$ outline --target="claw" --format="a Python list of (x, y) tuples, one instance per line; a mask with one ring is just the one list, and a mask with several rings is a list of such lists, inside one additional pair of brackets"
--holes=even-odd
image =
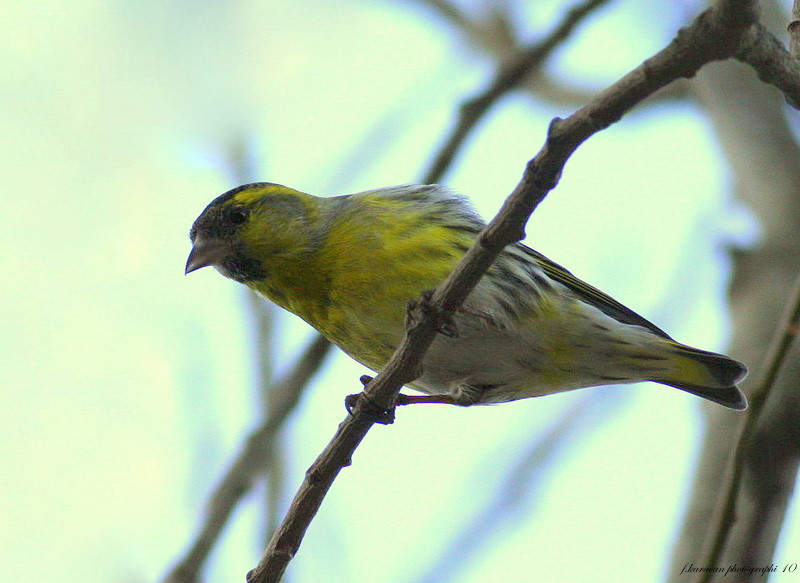
[[(395, 419), (395, 407), (384, 409), (373, 402), (364, 392), (356, 394), (352, 394), (345, 397), (345, 405), (346, 409), (351, 416), (364, 415), (374, 423), (388, 425), (393, 423)], [(363, 397), (360, 407), (359, 400)]]
[(439, 333), (449, 338), (458, 338), (458, 329), (452, 311), (446, 310), (435, 310), (431, 302), (435, 290), (426, 290), (421, 293), (419, 300), (410, 300), (407, 306), (406, 319), (406, 328), (416, 327), (421, 319), (433, 314), (434, 320), (434, 325)]
[(359, 394), (350, 394), (345, 397), (344, 401), (345, 407), (348, 413), (352, 416), (354, 416), (354, 409), (358, 400)]

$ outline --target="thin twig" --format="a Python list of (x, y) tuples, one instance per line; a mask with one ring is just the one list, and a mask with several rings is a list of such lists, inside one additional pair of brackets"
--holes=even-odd
[(453, 28), (472, 45), (477, 48), (480, 54), (490, 54), (501, 58), (517, 52), (520, 46), (508, 0), (483, 3), (473, 10), (473, 15), (469, 15), (451, 2), (444, 0), (414, 0), (418, 4), (432, 10), (442, 23)]
[[(477, 50), (488, 53), (500, 63), (505, 63), (521, 52), (521, 44), (516, 36), (510, 34), (500, 35), (496, 32), (497, 28), (496, 19), (479, 21), (470, 19), (451, 3), (440, 0), (414, 0), (420, 5), (431, 8), (439, 15), (441, 22), (455, 29)], [(598, 91), (587, 86), (571, 85), (553, 76), (542, 68), (538, 68), (525, 77), (515, 89), (527, 92), (529, 96), (548, 104), (564, 107), (579, 107), (588, 101)], [(686, 84), (674, 83), (663, 89), (649, 99), (648, 104), (652, 105), (660, 102), (684, 100), (688, 97), (689, 92)], [(505, 21), (511, 20), (506, 16)]]
[[(273, 360), (275, 313), (276, 306), (251, 290), (244, 290), (250, 315), (248, 319), (252, 322), (254, 330), (255, 359), (258, 365), (258, 373), (256, 377), (256, 385), (261, 407), (261, 419), (267, 419), (275, 407), (275, 403), (283, 397), (274, 391), (274, 371)], [(265, 515), (262, 526), (265, 530), (265, 539), (269, 537), (279, 522), (281, 512), (280, 501), (285, 489), (285, 482), (282, 470), (284, 453), (282, 444), (278, 443), (271, 448), (269, 462), (263, 470), (270, 477), (267, 481), (264, 496)], [(237, 182), (244, 183), (254, 180), (250, 177)]]
[(436, 13), (441, 19), (452, 24), (458, 29), (460, 29), (470, 34), (476, 29), (476, 24), (457, 6), (453, 3), (446, 0), (416, 0), (417, 3), (430, 9)]
[(304, 387), (309, 383), (330, 351), (332, 345), (322, 335), (317, 335), (288, 376), (271, 389), (276, 396), (269, 416), (258, 428), (249, 435), (244, 446), (211, 496), (202, 526), (186, 553), (178, 562), (163, 581), (167, 583), (196, 583), (210, 552), (216, 543), (236, 504), (250, 489), (254, 480), (265, 468), (269, 460), (272, 442), (277, 432), (298, 403)]
[(559, 25), (543, 40), (523, 49), (501, 68), (491, 84), (483, 91), (463, 104), (460, 110), (459, 118), (451, 133), (423, 179), (423, 183), (434, 183), (439, 181), (469, 134), (491, 106), (501, 97), (518, 86), (550, 56), (555, 48), (567, 39), (576, 26), (594, 10), (609, 0), (589, 0), (569, 11)]
[(707, 62), (732, 57), (746, 27), (738, 19), (722, 19), (711, 9), (702, 13), (665, 48), (594, 98), (590, 103), (568, 118), (555, 120), (551, 123), (544, 146), (527, 165), (522, 178), (497, 215), (484, 230), (453, 271), (431, 296), (410, 305), (406, 335), (382, 372), (370, 382), (356, 402), (352, 413), (340, 424), (334, 437), (310, 468), (285, 517), (257, 567), (248, 573), (248, 583), (274, 583), (280, 580), (289, 562), (295, 555), (306, 531), (333, 482), (343, 468), (350, 464), (352, 454), (377, 419), (375, 409), (390, 410), (401, 387), (418, 376), (423, 356), (438, 332), (449, 325), (450, 315), (460, 305), (505, 246), (523, 238), (526, 220), (557, 182), (565, 164), (576, 148), (592, 135), (609, 126), (658, 89), (681, 77), (691, 77)]
[[(722, 554), (726, 541), (735, 519), (735, 511), (743, 477), (746, 459), (759, 420), (789, 350), (798, 334), (800, 323), (800, 277), (798, 277), (794, 290), (787, 302), (786, 309), (764, 361), (764, 377), (755, 387), (750, 396), (750, 403), (726, 471), (725, 481), (720, 489), (720, 503), (714, 513), (712, 524), (700, 563), (704, 566), (716, 566)], [(714, 571), (706, 571), (698, 574), (696, 583), (708, 583), (714, 575)]]

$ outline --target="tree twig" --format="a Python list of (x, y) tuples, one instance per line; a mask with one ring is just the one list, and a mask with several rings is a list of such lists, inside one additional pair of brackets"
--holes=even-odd
[(352, 454), (376, 421), (375, 409), (391, 409), (401, 387), (418, 376), (423, 356), (439, 330), (446, 326), (450, 315), (464, 300), (506, 244), (523, 239), (526, 220), (558, 181), (564, 166), (576, 148), (592, 135), (611, 125), (648, 96), (677, 78), (693, 76), (705, 63), (733, 56), (749, 23), (717, 11), (716, 7), (702, 13), (665, 48), (598, 95), (584, 107), (566, 119), (556, 119), (551, 123), (544, 146), (527, 165), (522, 178), (497, 215), (487, 226), (453, 271), (431, 296), (410, 305), (406, 335), (382, 372), (370, 382), (356, 402), (352, 413), (340, 424), (334, 437), (310, 468), (283, 521), (267, 548), (258, 566), (247, 574), (248, 583), (277, 582), (296, 553), (306, 530), (339, 472), (351, 462)]
[[(261, 407), (260, 419), (266, 419), (271, 415), (276, 403), (285, 398), (274, 390), (274, 369), (273, 365), (275, 312), (276, 306), (249, 289), (244, 290), (249, 312), (249, 318), (254, 330), (255, 359), (258, 366), (258, 372), (256, 376), (256, 385)], [(263, 497), (265, 513), (263, 523), (267, 540), (279, 522), (281, 510), (279, 502), (285, 487), (282, 471), (284, 452), (280, 444), (275, 444), (270, 450), (269, 462), (264, 467), (264, 473), (269, 475)], [(237, 183), (245, 183), (256, 179), (249, 177)]]
[(487, 53), (497, 56), (513, 54), (518, 51), (519, 46), (511, 12), (508, 1), (498, 2), (488, 2), (478, 6), (477, 14), (472, 15), (468, 14), (452, 2), (445, 0), (415, 0), (416, 3), (433, 12), (441, 22), (454, 28), (482, 53)]
[(457, 6), (453, 3), (446, 0), (417, 0), (418, 4), (427, 8), (434, 12), (441, 19), (453, 25), (458, 29), (462, 30), (471, 35), (476, 33), (477, 26), (469, 16)]
[[(497, 22), (499, 17), (488, 19), (470, 18), (451, 3), (443, 0), (414, 0), (419, 4), (434, 11), (442, 23), (456, 30), (475, 50), (488, 53), (499, 63), (511, 62), (523, 49), (517, 37), (507, 31), (513, 31), (513, 27), (509, 26), (502, 27)], [(579, 107), (588, 101), (598, 90), (587, 86), (573, 85), (552, 75), (542, 68), (538, 68), (525, 77), (516, 88), (527, 93), (531, 97), (549, 104), (564, 107)], [(686, 99), (689, 93), (686, 83), (672, 83), (647, 100), (650, 105), (663, 101), (673, 101)], [(502, 22), (509, 22), (512, 18), (507, 15), (502, 18)], [(505, 34), (498, 32), (498, 28), (502, 28)]]
[[(798, 277), (795, 287), (786, 305), (786, 311), (777, 330), (772, 344), (765, 357), (764, 364), (764, 377), (750, 394), (750, 403), (726, 472), (725, 480), (720, 490), (719, 503), (712, 519), (713, 528), (710, 529), (700, 564), (704, 566), (717, 566), (725, 545), (726, 540), (735, 519), (735, 511), (746, 463), (757, 425), (788, 352), (798, 334), (800, 325), (800, 277)], [(698, 572), (697, 583), (708, 583), (714, 575), (714, 570)]]
[(589, 0), (569, 11), (561, 22), (545, 39), (522, 50), (501, 68), (491, 84), (482, 92), (465, 102), (461, 107), (459, 118), (451, 133), (423, 179), (423, 183), (434, 183), (440, 180), (446, 169), (450, 166), (455, 155), (469, 134), (491, 106), (502, 96), (522, 83), (528, 75), (540, 67), (558, 45), (565, 41), (578, 24), (595, 9), (609, 1), (607, 0)]

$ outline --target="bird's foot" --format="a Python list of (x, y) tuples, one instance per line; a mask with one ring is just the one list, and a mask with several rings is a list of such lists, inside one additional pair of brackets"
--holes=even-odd
[(370, 420), (375, 423), (387, 425), (392, 424), (395, 419), (395, 407), (387, 408), (381, 407), (368, 397), (366, 393), (362, 392), (357, 394), (352, 394), (345, 397), (345, 408), (351, 416), (364, 415)]
[(432, 317), (434, 326), (439, 333), (449, 338), (458, 338), (458, 328), (451, 310), (444, 310), (434, 305), (432, 301), (434, 290), (426, 290), (421, 293), (420, 299), (409, 301), (407, 306), (406, 321), (406, 328), (409, 329), (418, 325), (425, 318)]

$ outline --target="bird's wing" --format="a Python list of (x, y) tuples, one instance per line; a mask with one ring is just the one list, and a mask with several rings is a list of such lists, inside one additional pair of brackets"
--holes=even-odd
[(662, 337), (672, 340), (670, 336), (651, 322), (603, 292), (579, 279), (566, 269), (540, 253), (522, 244), (518, 244), (518, 248), (524, 252), (527, 256), (540, 266), (549, 277), (565, 286), (582, 298), (588, 303), (596, 307), (606, 314), (623, 323), (637, 325), (647, 329)]

